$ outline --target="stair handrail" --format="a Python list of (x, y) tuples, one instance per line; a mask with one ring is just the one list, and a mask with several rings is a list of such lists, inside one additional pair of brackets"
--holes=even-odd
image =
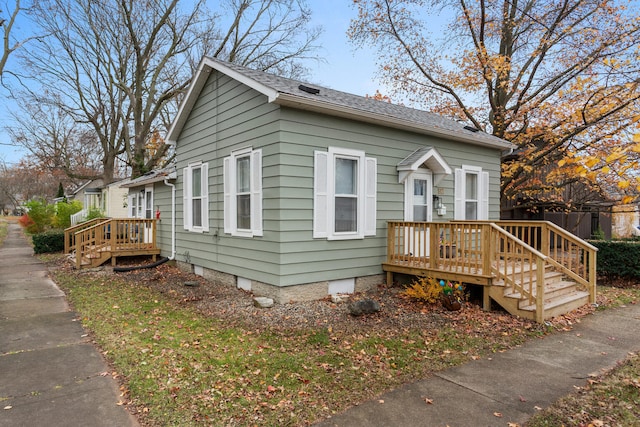
[[(494, 223), (490, 223), (490, 227), (492, 234), (489, 244), (493, 246), (488, 252), (497, 258), (491, 263), (492, 274), (498, 279), (502, 279), (504, 283), (521, 294), (520, 300), (527, 300), (529, 304), (535, 303), (536, 307), (536, 321), (541, 322), (544, 318), (544, 278), (545, 264), (551, 261), (549, 257), (526, 243)], [(529, 276), (529, 288), (525, 287), (523, 283), (519, 283), (507, 273), (508, 265), (504, 262), (504, 271), (500, 271), (500, 256), (505, 254), (494, 246), (499, 244), (499, 234), (507, 241), (515, 245), (521, 249), (521, 260), (529, 258), (529, 262), (532, 267), (535, 261), (536, 268), (535, 271), (535, 279), (536, 287), (535, 296), (531, 285), (534, 271), (531, 267), (528, 272)], [(512, 275), (515, 275), (515, 270), (512, 264)], [(520, 276), (524, 277), (524, 270), (521, 270)], [(525, 252), (529, 253), (529, 257), (525, 256)], [(511, 252), (515, 254), (518, 252)]]
[(97, 248), (103, 246), (106, 242), (103, 235), (101, 240), (94, 236), (101, 233), (96, 233), (102, 226), (111, 224), (112, 219), (108, 218), (100, 218), (96, 223), (88, 227), (82, 229), (74, 233), (75, 238), (76, 260), (76, 266), (79, 270), (81, 267), (83, 257), (88, 256), (90, 252), (97, 252)]
[[(596, 303), (596, 284), (597, 280), (596, 276), (597, 248), (589, 243), (569, 232), (551, 221), (534, 221), (536, 226), (539, 224), (543, 233), (542, 240), (543, 249), (549, 257), (548, 262), (555, 268), (588, 290), (590, 303)], [(557, 251), (550, 251), (550, 235), (552, 232), (576, 246), (579, 251), (585, 251), (582, 256), (586, 258), (581, 262), (584, 266), (584, 276), (577, 271), (564, 264), (561, 259), (556, 259)], [(526, 221), (498, 221), (497, 224), (501, 226), (506, 225), (532, 224)]]
[(64, 231), (64, 253), (66, 254), (70, 253), (73, 248), (74, 250), (76, 245), (75, 238), (77, 232), (90, 227), (100, 222), (105, 220), (107, 218), (96, 218), (89, 220), (67, 228)]

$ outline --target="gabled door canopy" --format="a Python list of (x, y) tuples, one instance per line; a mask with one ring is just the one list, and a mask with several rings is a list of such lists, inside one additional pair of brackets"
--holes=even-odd
[(433, 186), (437, 185), (446, 175), (450, 175), (452, 173), (451, 169), (434, 147), (421, 147), (402, 160), (397, 166), (399, 183), (403, 183), (411, 173), (415, 172), (419, 168), (423, 166), (432, 171), (433, 175)]

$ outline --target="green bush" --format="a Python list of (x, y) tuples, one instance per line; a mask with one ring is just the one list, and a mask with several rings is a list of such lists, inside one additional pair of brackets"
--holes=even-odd
[(46, 232), (35, 234), (32, 238), (34, 246), (34, 252), (37, 254), (43, 253), (47, 253), (60, 252), (64, 250), (64, 230), (51, 230)]
[(95, 208), (90, 208), (88, 211), (85, 221), (89, 221), (89, 220), (98, 218), (102, 218), (104, 217), (104, 213), (99, 209)]
[(54, 205), (49, 204), (45, 201), (32, 200), (24, 204), (28, 210), (27, 214), (29, 218), (34, 223), (27, 225), (27, 231), (32, 234), (41, 233), (51, 227), (52, 222), (55, 212)]
[(597, 273), (603, 275), (625, 277), (636, 278), (640, 278), (640, 242), (628, 241), (591, 241), (590, 243), (598, 248), (597, 259)]
[(55, 206), (55, 215), (52, 222), (54, 227), (60, 228), (64, 229), (70, 227), (71, 223), (71, 215), (72, 215), (82, 210), (82, 204), (79, 200), (75, 200), (68, 202), (66, 201), (57, 203)]

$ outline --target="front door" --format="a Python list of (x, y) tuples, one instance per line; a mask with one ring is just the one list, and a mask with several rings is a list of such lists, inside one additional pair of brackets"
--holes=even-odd
[[(432, 221), (432, 175), (430, 170), (424, 169), (419, 169), (408, 177), (405, 183), (405, 221), (414, 222), (428, 222)], [(406, 252), (414, 256), (425, 257), (429, 255), (429, 231), (427, 227), (422, 225), (417, 224), (413, 227), (409, 228), (405, 231), (406, 241)]]

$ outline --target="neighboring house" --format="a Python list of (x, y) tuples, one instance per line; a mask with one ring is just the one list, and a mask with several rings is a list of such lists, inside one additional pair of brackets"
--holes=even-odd
[(512, 148), (508, 142), (467, 126), (430, 113), (287, 79), (204, 57), (166, 139), (176, 146), (177, 174), (152, 176), (148, 181), (129, 181), (130, 199), (144, 192), (147, 203), (137, 203), (137, 212), (155, 207), (161, 214), (157, 238), (163, 253), (196, 273), (284, 302), (321, 298), (329, 294), (361, 290), (384, 281), (382, 266), (387, 250), (387, 221), (430, 221), (499, 219), (500, 210), (500, 159), (502, 151)]
[[(592, 187), (579, 180), (565, 186), (560, 194), (552, 193), (542, 193), (536, 198), (519, 197), (514, 200), (508, 200), (504, 198), (501, 202), (501, 220), (521, 220), (550, 221), (582, 239), (589, 239), (601, 235), (608, 239), (615, 235), (612, 231), (612, 208), (616, 202), (593, 190)], [(553, 171), (553, 166), (547, 165), (536, 169), (532, 179), (545, 182), (549, 173)], [(517, 160), (521, 152), (517, 150), (505, 155), (501, 161), (507, 163)]]
[(71, 224), (74, 225), (85, 220), (87, 215), (90, 210), (95, 209), (101, 211), (105, 217), (116, 218), (123, 218), (128, 216), (128, 204), (127, 199), (129, 195), (128, 190), (121, 187), (122, 180), (104, 186), (102, 178), (88, 181), (78, 188), (73, 194), (71, 198), (82, 202), (83, 206), (83, 210), (71, 216)]

